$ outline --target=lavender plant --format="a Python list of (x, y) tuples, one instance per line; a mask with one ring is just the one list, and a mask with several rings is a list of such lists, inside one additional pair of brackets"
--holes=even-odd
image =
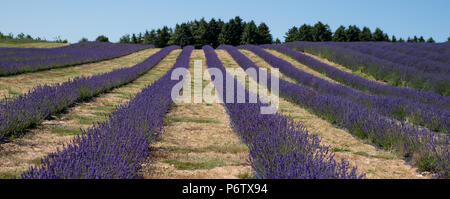
[[(239, 47), (240, 48), (249, 50), (256, 54), (274, 67), (280, 69), (281, 72), (302, 84), (310, 87), (321, 93), (335, 96), (339, 96), (352, 101), (358, 104), (369, 108), (382, 115), (400, 120), (410, 121), (419, 125), (424, 126), (433, 131), (438, 131), (446, 133), (450, 133), (450, 110), (427, 104), (421, 104), (405, 98), (390, 96), (382, 96), (372, 95), (344, 85), (333, 83), (305, 72), (297, 68), (290, 63), (282, 59), (277, 57), (257, 46), (251, 45), (244, 45)], [(312, 65), (317, 64), (314, 62), (310, 63), (307, 65)], [(277, 49), (287, 47), (273, 47)], [(304, 58), (302, 62), (306, 62)]]
[[(385, 81), (394, 86), (403, 86), (415, 89), (434, 92), (446, 96), (450, 95), (450, 76), (443, 74), (424, 73), (424, 72), (412, 67), (401, 65), (353, 50), (333, 45), (329, 43), (296, 42), (295, 42), (290, 43), (285, 43), (286, 46), (322, 56), (330, 60), (356, 71), (360, 70), (375, 77), (376, 79)], [(360, 89), (370, 89), (366, 86)], [(344, 79), (340, 81), (348, 81)]]
[(11, 101), (6, 101), (0, 104), (0, 134), (5, 138), (13, 138), (21, 135), (28, 128), (39, 124), (45, 119), (51, 115), (60, 112), (77, 101), (84, 100), (100, 93), (105, 92), (114, 88), (130, 82), (134, 80), (144, 73), (148, 71), (173, 50), (180, 48), (177, 46), (170, 46), (165, 48), (138, 64), (129, 68), (118, 69), (110, 72), (88, 77), (78, 77), (63, 83), (50, 86), (48, 85), (38, 86), (34, 88), (27, 93), (22, 95)]
[[(395, 64), (414, 68), (425, 73), (430, 73), (443, 74), (450, 75), (450, 65), (439, 61), (436, 61), (425, 58), (423, 54), (418, 54), (417, 56), (413, 56), (402, 53), (391, 49), (399, 49), (395, 47), (399, 45), (385, 45), (381, 47), (377, 42), (334, 42), (328, 44), (334, 46), (341, 47), (354, 50), (364, 54), (370, 55), (377, 58), (389, 61)], [(441, 60), (445, 62), (450, 61), (450, 56), (441, 56)], [(404, 50), (409, 50), (406, 52), (411, 52), (408, 47), (408, 49), (401, 48)], [(416, 51), (412, 51), (416, 53), (419, 49), (412, 48)]]
[[(388, 150), (393, 150), (407, 158), (412, 158), (413, 162), (423, 171), (430, 171), (436, 173), (437, 177), (443, 178), (447, 178), (450, 170), (449, 137), (444, 134), (436, 134), (426, 129), (401, 121), (394, 120), (381, 115), (358, 104), (338, 96), (322, 94), (300, 84), (291, 83), (279, 78), (280, 94), (288, 100), (300, 105), (322, 118), (330, 122), (346, 129), (351, 133), (359, 137), (370, 141), (378, 146)], [(258, 66), (232, 46), (220, 46), (219, 48), (226, 50), (243, 69), (253, 68), (258, 70)]]
[[(145, 88), (139, 93), (129, 102), (118, 107), (109, 117), (107, 121), (98, 124), (82, 132), (82, 134), (75, 137), (72, 142), (56, 152), (50, 154), (41, 160), (41, 166), (35, 165), (19, 176), (23, 179), (78, 179), (82, 178), (87, 179), (121, 179), (140, 178), (139, 172), (142, 161), (148, 157), (149, 149), (149, 144), (156, 139), (161, 133), (161, 129), (163, 125), (163, 118), (173, 102), (171, 98), (171, 90), (174, 85), (183, 80), (171, 80), (171, 72), (177, 68), (187, 68), (189, 65), (189, 58), (193, 48), (192, 46), (187, 46), (182, 51), (173, 67), (166, 74), (149, 86)], [(169, 51), (177, 47), (172, 46), (164, 48)]]
[(450, 97), (444, 97), (432, 92), (420, 91), (413, 89), (393, 86), (376, 82), (376, 81), (369, 80), (357, 75), (343, 71), (335, 67), (329, 65), (318, 60), (282, 45), (263, 45), (260, 47), (273, 49), (290, 56), (301, 63), (306, 65), (312, 69), (325, 74), (332, 79), (344, 84), (363, 91), (374, 94), (379, 95), (393, 96), (405, 98), (417, 103), (429, 104), (435, 106), (443, 108), (450, 108)]
[(0, 76), (5, 76), (28, 72), (32, 72), (51, 69), (53, 68), (64, 67), (100, 61), (114, 58), (126, 55), (147, 48), (153, 48), (155, 45), (126, 44), (122, 43), (94, 42), (82, 42), (80, 43), (74, 44), (67, 46), (55, 48), (42, 49), (40, 48), (0, 48)]
[[(223, 103), (230, 118), (232, 127), (240, 136), (243, 141), (248, 145), (249, 149), (250, 162), (255, 174), (254, 178), (277, 179), (297, 178), (306, 179), (332, 179), (363, 178), (364, 174), (358, 175), (355, 167), (350, 167), (347, 161), (335, 162), (333, 153), (329, 151), (327, 147), (320, 146), (320, 140), (316, 135), (312, 135), (300, 124), (279, 114), (268, 115), (266, 114), (260, 114), (260, 109), (264, 104), (259, 101), (256, 103), (250, 103), (249, 98), (251, 93), (244, 89), (246, 98), (245, 103), (235, 103), (238, 95), (234, 93), (234, 103)], [(207, 68), (220, 70), (226, 77), (234, 80), (234, 88), (228, 88), (226, 83), (214, 81), (216, 88), (221, 88), (225, 91), (231, 89), (235, 92), (239, 90), (238, 87), (244, 87), (236, 79), (227, 72), (211, 46), (203, 46), (206, 58)], [(219, 92), (220, 98), (226, 99), (227, 92)], [(212, 76), (213, 81), (216, 78)]]

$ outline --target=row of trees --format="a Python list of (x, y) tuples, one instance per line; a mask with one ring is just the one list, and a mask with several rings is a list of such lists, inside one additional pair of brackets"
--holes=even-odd
[[(43, 39), (39, 38), (41, 37), (34, 38), (30, 35), (29, 34), (19, 33), (19, 34), (15, 36), (11, 33), (7, 34), (2, 34), (4, 33), (0, 32), (0, 40), (12, 40), (29, 41), (37, 41), (48, 42), (47, 40)], [(66, 43), (69, 41), (65, 40), (62, 40), (59, 36), (54, 39), (54, 42), (62, 43)]]
[(130, 36), (129, 34), (125, 35), (120, 38), (120, 43), (132, 43), (153, 44), (157, 47), (163, 47), (169, 45), (181, 45), (179, 46), (194, 45), (197, 49), (206, 44), (216, 47), (222, 44), (238, 45), (245, 44), (264, 44), (273, 42), (269, 27), (264, 23), (262, 23), (257, 26), (254, 21), (244, 22), (241, 18), (237, 16), (226, 23), (220, 20), (216, 20), (213, 18), (208, 22), (203, 18), (197, 22), (197, 20), (181, 24), (177, 24), (174, 30), (165, 26), (162, 28), (155, 30), (147, 31), (144, 33), (133, 34)]
[[(347, 28), (343, 26), (338, 27), (333, 34), (328, 24), (324, 24), (320, 21), (313, 25), (304, 24), (297, 28), (295, 26), (288, 30), (285, 37), (285, 42), (298, 41), (328, 41), (343, 42), (366, 41), (375, 41), (398, 42), (405, 42), (403, 38), (398, 39), (393, 35), (391, 38), (379, 28), (376, 28), (373, 33), (368, 27), (364, 27), (361, 29), (355, 25), (351, 25)], [(407, 42), (425, 42), (433, 43), (435, 42), (431, 36), (426, 42), (423, 36), (419, 37), (415, 36), (412, 38), (408, 37)]]

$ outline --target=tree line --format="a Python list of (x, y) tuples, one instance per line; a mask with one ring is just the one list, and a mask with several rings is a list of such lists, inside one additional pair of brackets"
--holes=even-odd
[[(51, 42), (44, 39), (43, 39), (39, 37), (34, 38), (30, 35), (29, 34), (19, 33), (19, 34), (15, 36), (11, 33), (7, 34), (2, 34), (4, 33), (0, 32), (0, 40), (9, 40), (9, 41), (13, 40), (18, 41), (36, 41), (47, 42)], [(58, 35), (53, 42), (61, 43), (65, 43), (69, 42), (65, 39), (66, 40), (62, 40)]]
[[(164, 47), (168, 45), (177, 45), (181, 46), (192, 45), (199, 49), (206, 44), (216, 47), (223, 44), (229, 44), (235, 46), (245, 44), (260, 44), (273, 43), (273, 39), (269, 28), (265, 23), (261, 23), (258, 25), (253, 21), (247, 22), (243, 21), (238, 15), (236, 17), (226, 22), (212, 18), (209, 22), (203, 19), (177, 24), (174, 29), (165, 26), (159, 29), (155, 29), (141, 33), (126, 34), (120, 38), (120, 43), (128, 43), (153, 44), (157, 47)], [(280, 42), (278, 39), (276, 42)]]
[(429, 39), (425, 40), (423, 36), (418, 37), (416, 36), (412, 37), (408, 37), (406, 41), (402, 38), (397, 39), (393, 34), (391, 38), (379, 28), (376, 28), (373, 33), (368, 27), (364, 27), (361, 29), (355, 25), (351, 25), (347, 27), (339, 26), (333, 34), (328, 24), (324, 24), (320, 21), (313, 25), (304, 24), (299, 27), (295, 26), (289, 29), (285, 36), (285, 42), (298, 41), (310, 41), (319, 42), (326, 41), (345, 42), (368, 41), (374, 41), (397, 42), (422, 42), (435, 43), (434, 39), (431, 36)]

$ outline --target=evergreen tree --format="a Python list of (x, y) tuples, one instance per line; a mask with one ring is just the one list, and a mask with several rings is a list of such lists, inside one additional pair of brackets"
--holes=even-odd
[(125, 34), (127, 35), (122, 36), (119, 41), (121, 43), (131, 43), (130, 35), (129, 34)]
[(149, 44), (153, 44), (155, 45), (157, 38), (156, 30), (152, 29), (149, 34), (149, 38), (148, 40)]
[(277, 38), (274, 43), (277, 44), (281, 44), (281, 43), (280, 39)]
[(133, 32), (131, 39), (131, 43), (136, 44), (138, 43), (138, 40), (135, 34)]
[(425, 42), (430, 43), (435, 43), (434, 39), (431, 37)]
[(418, 40), (417, 36), (414, 36), (413, 41), (413, 42), (417, 43), (418, 41)]
[(418, 42), (422, 42), (421, 43), (425, 42), (425, 38), (424, 40), (423, 36), (420, 36), (420, 39), (419, 37)]
[(258, 38), (257, 44), (271, 44), (273, 39), (271, 34), (270, 33), (269, 27), (264, 23), (262, 23), (258, 26), (257, 30), (257, 34)]
[(362, 41), (372, 41), (372, 33), (370, 29), (371, 28), (365, 27), (364, 26), (359, 36), (359, 40)]
[(17, 39), (21, 40), (25, 38), (25, 37), (24, 33), (21, 33), (17, 35), (16, 38)]
[(142, 44), (144, 39), (142, 33), (139, 33), (137, 38), (137, 42), (138, 44)]
[(79, 42), (87, 42), (89, 40), (87, 38), (83, 37), (82, 36), (82, 40), (81, 38)]
[(97, 37), (96, 40), (96, 41), (101, 42), (109, 42), (109, 41), (108, 37), (104, 36), (105, 35), (101, 35)]
[(232, 27), (230, 23), (225, 23), (222, 27), (221, 31), (218, 38), (219, 44), (219, 45), (226, 44), (231, 44), (233, 43), (232, 38)]
[(346, 35), (346, 28), (343, 26), (341, 26), (337, 28), (333, 36), (333, 37), (332, 41), (339, 42), (343, 42), (347, 40)]
[(392, 37), (391, 42), (397, 42), (397, 40), (395, 36), (393, 34)]
[(186, 23), (183, 23), (180, 25), (177, 24), (174, 32), (170, 38), (169, 43), (169, 44), (174, 45), (178, 45), (182, 47), (189, 45), (191, 45), (195, 43), (195, 39), (192, 33), (192, 26)]
[(450, 38), (449, 36), (447, 42), (450, 42)]
[[(303, 24), (298, 30), (298, 38), (297, 36), (298, 41), (313, 41), (313, 27), (309, 25), (305, 24)], [(331, 34), (331, 31), (330, 32)]]
[(253, 20), (252, 21), (246, 24), (244, 28), (244, 30), (242, 34), (241, 43), (239, 44), (257, 44), (258, 40), (258, 29), (256, 25)]
[(285, 35), (285, 42), (288, 42), (299, 41), (299, 32), (298, 28), (294, 26), (295, 27), (290, 28), (286, 34)]
[(171, 30), (166, 26), (165, 25), (162, 29), (158, 29), (156, 32), (156, 38), (155, 45), (157, 48), (161, 48), (167, 46), (169, 41), (171, 37)]
[(195, 48), (201, 48), (203, 45), (208, 44), (210, 45), (209, 40), (209, 35), (207, 34), (210, 34), (209, 31), (208, 23), (206, 22), (204, 18), (201, 19), (201, 20), (197, 22), (196, 20), (193, 31), (193, 35), (195, 40), (195, 45), (194, 43)]
[(221, 20), (217, 21), (213, 18), (209, 21), (206, 36), (207, 43), (205, 44), (208, 44), (215, 48), (219, 46), (219, 34), (220, 34), (223, 23)]
[(324, 25), (323, 23), (319, 21), (320, 22), (316, 23), (312, 29), (312, 40), (315, 41), (331, 41), (332, 37), (332, 33), (328, 25)]
[(346, 41), (350, 42), (359, 41), (359, 37), (361, 33), (361, 30), (355, 25), (351, 26), (350, 25), (345, 33), (346, 37)]
[(376, 28), (375, 32), (373, 33), (372, 38), (375, 41), (386, 41), (386, 36), (388, 36), (384, 33), (383, 32), (380, 28)]
[(401, 38), (397, 41), (403, 43), (406, 41), (402, 38)]
[(244, 25), (241, 18), (238, 16), (237, 15), (234, 19), (234, 23), (232, 24), (233, 36), (233, 45), (236, 46), (241, 42), (242, 32), (243, 34)]
[(151, 44), (150, 34), (148, 30), (146, 30), (143, 37), (143, 42), (141, 43), (146, 44)]

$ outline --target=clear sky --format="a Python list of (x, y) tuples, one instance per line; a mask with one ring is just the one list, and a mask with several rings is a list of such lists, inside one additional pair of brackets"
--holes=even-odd
[(446, 41), (450, 34), (450, 0), (444, 0), (313, 0), (306, 1), (294, 0), (224, 0), (220, 1), (208, 0), (167, 0), (163, 1), (149, 0), (69, 0), (0, 0), (0, 32), (17, 34), (21, 32), (34, 36), (44, 37), (51, 40), (57, 36), (75, 43), (83, 37), (93, 40), (97, 35), (104, 34), (109, 37), (111, 41), (118, 41), (121, 36), (128, 33), (134, 33), (161, 27), (165, 25), (172, 27), (177, 23), (186, 22), (204, 17), (208, 20), (214, 17), (227, 21), (234, 16), (240, 16), (246, 21), (264, 22), (268, 24), (274, 37), (282, 40), (285, 33), (292, 26), (298, 26), (305, 23), (313, 24), (319, 21), (329, 24), (333, 32), (340, 25), (346, 26), (350, 25), (367, 26), (373, 30), (378, 26), (390, 35), (395, 34), (397, 38), (418, 35), (422, 35), (427, 38), (432, 37), (439, 42)]

